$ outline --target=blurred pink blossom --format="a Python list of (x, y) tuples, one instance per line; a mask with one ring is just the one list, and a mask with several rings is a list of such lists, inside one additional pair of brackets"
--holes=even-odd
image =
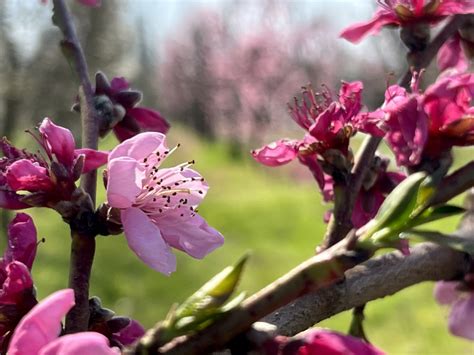
[(51, 355), (58, 355), (62, 354), (75, 355), (89, 354), (100, 355), (117, 355), (121, 352), (116, 348), (110, 348), (106, 337), (96, 332), (82, 332), (59, 337), (62, 328), (61, 321), (74, 304), (74, 293), (72, 289), (65, 289), (56, 292), (44, 299), (31, 310), (20, 322), (13, 333), (8, 350), (8, 354), (15, 355), (21, 355), (25, 354), (34, 355), (46, 354)]
[(450, 282), (440, 281), (442, 282), (437, 282), (434, 291), (434, 296), (438, 303), (442, 305), (450, 305), (451, 307), (448, 324), (450, 332), (457, 336), (472, 340), (474, 340), (474, 288), (469, 289), (465, 287), (459, 282), (452, 281)]

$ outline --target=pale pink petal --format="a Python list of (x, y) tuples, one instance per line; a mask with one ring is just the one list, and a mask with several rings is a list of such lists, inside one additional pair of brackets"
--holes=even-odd
[(129, 325), (123, 329), (119, 332), (114, 334), (114, 338), (118, 340), (121, 344), (126, 346), (132, 344), (141, 337), (145, 334), (145, 330), (141, 324), (137, 321), (132, 319)]
[(456, 34), (447, 41), (444, 44), (438, 52), (437, 59), (437, 64), (441, 72), (447, 69), (455, 69), (459, 72), (464, 72), (468, 67), (468, 60), (461, 46), (461, 38), (459, 34)]
[(87, 173), (98, 168), (107, 163), (109, 153), (105, 151), (99, 151), (87, 148), (83, 148), (81, 149), (75, 149), (75, 155), (76, 157), (80, 155), (85, 155), (84, 167), (82, 173)]
[(160, 132), (166, 134), (170, 127), (169, 123), (163, 118), (159, 112), (147, 108), (141, 107), (137, 107), (131, 109), (126, 112), (134, 118), (142, 129), (146, 131)]
[(398, 17), (392, 12), (386, 10), (380, 9), (375, 14), (373, 18), (367, 22), (359, 23), (350, 26), (343, 30), (339, 36), (353, 43), (357, 43), (358, 42), (365, 37), (369, 35), (377, 34), (383, 26), (390, 24), (400, 24)]
[(453, 282), (441, 281), (436, 283), (434, 290), (434, 297), (436, 301), (440, 304), (444, 305), (448, 305), (453, 303), (460, 297), (460, 292), (457, 290), (458, 282)]
[(293, 140), (282, 139), (271, 143), (259, 149), (252, 151), (252, 155), (256, 161), (267, 166), (278, 166), (286, 164), (296, 158), (298, 151), (296, 144), (297, 142)]
[(224, 238), (218, 231), (208, 225), (201, 216), (197, 214), (193, 217), (186, 219), (181, 218), (177, 210), (174, 216), (168, 215), (159, 221), (162, 234), (167, 243), (177, 249), (184, 251), (189, 255), (196, 258), (201, 259), (224, 243)]
[(8, 167), (6, 174), (8, 184), (13, 190), (18, 191), (24, 190), (32, 192), (43, 191), (47, 191), (52, 189), (53, 185), (48, 174), (47, 169), (38, 165), (38, 164), (26, 159), (22, 159), (16, 161)]
[(9, 225), (8, 228), (8, 245), (4, 255), (4, 260), (8, 262), (15, 261), (13, 260), (19, 261), (24, 264), (30, 269), (31, 269), (36, 254), (37, 244), (37, 232), (35, 226), (31, 217), (24, 213), (18, 213)]
[(166, 137), (162, 133), (154, 132), (146, 132), (137, 135), (120, 143), (115, 149), (113, 149), (109, 155), (109, 161), (118, 157), (127, 156), (136, 160), (142, 161), (146, 158), (151, 160), (150, 163), (154, 163), (156, 153), (159, 153), (161, 157), (165, 157), (168, 150), (166, 143)]
[(45, 346), (58, 337), (61, 327), (61, 321), (74, 304), (74, 293), (72, 289), (65, 289), (54, 293), (46, 298), (37, 305), (21, 320), (12, 336), (8, 350), (8, 355), (39, 354), (40, 350)]
[(41, 349), (38, 355), (84, 355), (88, 354), (93, 355), (119, 355), (120, 353), (119, 348), (110, 348), (108, 339), (104, 335), (94, 332), (83, 332), (79, 333), (62, 336), (53, 341)]
[(127, 208), (131, 206), (140, 192), (142, 191), (142, 181), (144, 174), (144, 167), (135, 160), (127, 157), (112, 159), (108, 164), (107, 200), (110, 206), (118, 208)]
[(203, 199), (206, 195), (209, 187), (200, 174), (194, 170), (186, 167), (184, 170), (173, 168), (165, 168), (159, 170), (158, 173), (153, 176), (157, 177), (155, 181), (161, 181), (160, 186), (168, 186), (172, 189), (176, 189), (176, 193), (168, 195), (170, 198), (169, 206), (181, 205), (189, 209), (190, 206), (197, 206)]
[(143, 262), (152, 268), (166, 275), (169, 275), (176, 270), (176, 258), (168, 245), (164, 240), (159, 229), (149, 218), (144, 212), (137, 208), (127, 208), (121, 212), (121, 217), (125, 235), (129, 246)]
[(470, 292), (469, 294), (466, 293), (463, 297), (459, 298), (452, 306), (451, 312), (449, 318), (449, 329), (451, 333), (457, 336), (465, 338), (470, 340), (474, 340), (474, 292)]
[(71, 131), (63, 127), (54, 124), (49, 118), (45, 118), (39, 128), (44, 143), (50, 154), (55, 155), (59, 162), (63, 164), (67, 167), (71, 167), (74, 160), (75, 141)]

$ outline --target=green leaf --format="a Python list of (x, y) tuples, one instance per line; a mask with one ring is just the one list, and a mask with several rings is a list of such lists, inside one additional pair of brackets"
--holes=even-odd
[(466, 238), (454, 235), (447, 235), (437, 232), (422, 230), (412, 230), (403, 234), (403, 237), (407, 237), (414, 236), (421, 238), (422, 240), (431, 242), (451, 248), (460, 251), (468, 253), (474, 255), (474, 239), (470, 238)]
[(411, 228), (430, 222), (449, 217), (464, 213), (466, 210), (461, 207), (453, 205), (445, 205), (433, 208), (429, 208), (412, 220), (409, 224)]
[(200, 313), (208, 314), (222, 306), (229, 298), (236, 288), (241, 276), (244, 267), (248, 258), (248, 254), (239, 260), (235, 266), (229, 266), (210, 280), (178, 307), (175, 314), (176, 319), (191, 316), (199, 318)]
[(381, 229), (394, 230), (406, 223), (417, 209), (424, 205), (429, 197), (429, 192), (425, 191), (420, 195), (418, 194), (420, 186), (426, 177), (426, 173), (422, 172), (418, 172), (409, 176), (398, 185), (387, 197), (383, 203), (374, 219), (360, 229), (363, 234), (362, 239), (366, 239), (370, 237), (375, 233)]

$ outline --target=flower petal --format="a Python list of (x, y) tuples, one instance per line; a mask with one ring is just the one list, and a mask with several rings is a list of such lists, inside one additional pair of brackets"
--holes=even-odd
[(30, 206), (20, 201), (21, 196), (12, 191), (8, 191), (2, 190), (2, 188), (0, 185), (0, 208), (9, 209), (14, 210), (27, 208), (32, 206)]
[(39, 128), (39, 130), (42, 136), (45, 147), (49, 152), (50, 154), (55, 155), (59, 162), (63, 164), (68, 168), (72, 167), (74, 159), (75, 141), (71, 131), (63, 127), (54, 124), (49, 118), (45, 118)]
[(441, 281), (436, 283), (434, 290), (434, 297), (439, 304), (444, 305), (448, 305), (453, 303), (459, 298), (460, 292), (456, 289), (459, 283), (454, 281), (450, 282), (445, 281)]
[(451, 312), (449, 318), (449, 328), (452, 334), (462, 337), (467, 339), (474, 340), (474, 292), (470, 292), (467, 297), (463, 297), (457, 300), (452, 306)]
[(318, 329), (314, 329), (307, 332), (304, 338), (305, 344), (299, 348), (297, 354), (300, 355), (308, 355), (312, 354), (325, 355), (341, 354), (350, 355), (382, 355), (385, 353), (372, 345), (365, 342), (358, 338), (346, 335), (336, 332)]
[(160, 132), (166, 134), (170, 127), (169, 123), (163, 118), (159, 112), (147, 108), (141, 107), (137, 107), (131, 109), (126, 112), (136, 120), (140, 127), (147, 131)]
[(82, 355), (86, 354), (97, 355), (116, 355), (120, 354), (119, 348), (110, 348), (108, 339), (105, 336), (96, 332), (81, 332), (79, 333), (62, 336), (43, 347), (38, 355), (61, 355), (65, 354), (70, 355)]
[(8, 184), (13, 190), (18, 191), (25, 190), (30, 192), (45, 191), (51, 190), (54, 186), (50, 178), (46, 169), (34, 163), (27, 159), (22, 159), (15, 162), (9, 166), (6, 173), (6, 177)]
[(142, 181), (144, 173), (144, 167), (135, 160), (127, 157), (123, 157), (109, 161), (108, 166), (107, 199), (111, 207), (122, 208), (127, 208), (131, 206), (140, 192), (142, 191)]
[(109, 153), (105, 151), (99, 151), (87, 148), (83, 148), (81, 149), (75, 149), (75, 155), (76, 157), (82, 154), (85, 155), (84, 167), (82, 173), (87, 173), (98, 168), (107, 163)]
[(145, 330), (141, 324), (137, 321), (132, 319), (129, 325), (121, 330), (120, 332), (114, 334), (114, 338), (116, 338), (122, 345), (126, 346), (132, 344), (141, 337), (145, 334)]
[(293, 140), (283, 139), (279, 140), (271, 143), (259, 149), (252, 151), (252, 155), (256, 161), (264, 165), (273, 167), (283, 165), (288, 163), (296, 158), (298, 150), (297, 147), (297, 141)]
[(189, 255), (196, 258), (201, 259), (224, 243), (224, 238), (218, 231), (208, 225), (201, 216), (197, 214), (190, 218), (183, 220), (177, 213), (174, 217), (170, 215), (166, 215), (166, 217), (159, 221), (160, 228), (163, 236), (167, 243), (177, 249), (184, 251)]
[(37, 305), (21, 320), (12, 336), (8, 350), (8, 354), (12, 355), (33, 354), (39, 354), (40, 350), (53, 340), (57, 338), (61, 329), (61, 321), (74, 304), (74, 293), (72, 289), (66, 289), (56, 292), (46, 298)]
[(128, 208), (121, 212), (121, 217), (125, 235), (129, 246), (140, 259), (146, 264), (152, 268), (166, 275), (169, 275), (176, 270), (176, 257), (171, 251), (168, 245), (162, 237), (160, 230), (149, 218), (144, 212), (137, 208)]
[[(161, 157), (166, 156), (165, 152), (169, 150), (166, 145), (166, 137), (164, 134), (155, 132), (146, 132), (137, 135), (120, 143), (115, 149), (113, 149), (109, 155), (109, 161), (116, 158), (126, 156), (138, 160), (142, 160), (148, 157), (154, 159), (155, 152), (159, 153)], [(149, 162), (154, 164), (154, 161)]]
[(123, 77), (115, 77), (111, 80), (110, 84), (111, 88), (112, 89), (114, 93), (116, 93), (120, 91), (129, 89), (130, 86), (127, 80)]
[(437, 56), (437, 63), (440, 70), (441, 71), (452, 68), (456, 69), (459, 72), (464, 72), (468, 67), (468, 60), (461, 46), (461, 36), (457, 33), (446, 41), (440, 49)]
[(353, 43), (357, 43), (365, 37), (369, 35), (373, 35), (378, 33), (382, 27), (391, 24), (400, 24), (398, 17), (392, 12), (383, 9), (379, 9), (375, 14), (373, 18), (369, 21), (355, 24), (348, 27), (341, 32), (340, 37), (341, 37)]
[(0, 291), (0, 302), (3, 304), (16, 304), (21, 303), (22, 299), (26, 296), (25, 290), (32, 289), (33, 283), (30, 273), (27, 267), (22, 263), (18, 261), (13, 261), (8, 264), (5, 269), (6, 273), (6, 278), (4, 282)]
[(31, 269), (36, 254), (37, 244), (37, 232), (35, 226), (31, 217), (24, 213), (18, 213), (11, 223), (9, 224), (8, 231), (8, 245), (4, 255), (4, 260), (10, 262), (15, 260), (21, 262)]

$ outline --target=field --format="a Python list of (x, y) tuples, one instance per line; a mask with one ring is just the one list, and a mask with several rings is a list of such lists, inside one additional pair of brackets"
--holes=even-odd
[[(199, 211), (210, 224), (222, 232), (226, 239), (225, 245), (204, 260), (195, 260), (181, 253), (178, 257), (178, 270), (170, 277), (166, 277), (148, 268), (128, 249), (123, 236), (98, 237), (91, 294), (99, 296), (105, 305), (120, 314), (133, 316), (148, 327), (163, 318), (172, 303), (183, 300), (210, 277), (239, 258), (246, 250), (253, 252), (240, 288), (251, 294), (312, 255), (324, 232), (323, 213), (329, 207), (322, 204), (315, 184), (304, 170), (295, 165), (279, 169), (265, 168), (254, 163), (249, 155), (240, 160), (229, 160), (226, 144), (203, 143), (179, 128), (170, 133), (170, 144), (180, 142), (181, 146), (166, 163), (169, 165), (192, 159), (196, 160), (196, 169), (200, 171), (212, 187)], [(432, 296), (433, 283), (425, 283), (408, 289), (394, 296), (370, 303), (366, 309), (366, 331), (371, 341), (389, 354), (474, 354), (474, 344), (449, 335), (446, 325), (448, 310), (437, 305)], [(40, 299), (50, 293), (67, 285), (69, 242), (68, 231), (54, 211), (42, 209), (32, 212), (40, 234), (47, 242), (40, 244), (33, 274)], [(320, 324), (341, 331), (347, 330), (350, 318), (347, 312)], [(457, 222), (456, 218), (441, 222), (454, 230)], [(104, 192), (100, 186), (99, 202), (103, 200)]]

